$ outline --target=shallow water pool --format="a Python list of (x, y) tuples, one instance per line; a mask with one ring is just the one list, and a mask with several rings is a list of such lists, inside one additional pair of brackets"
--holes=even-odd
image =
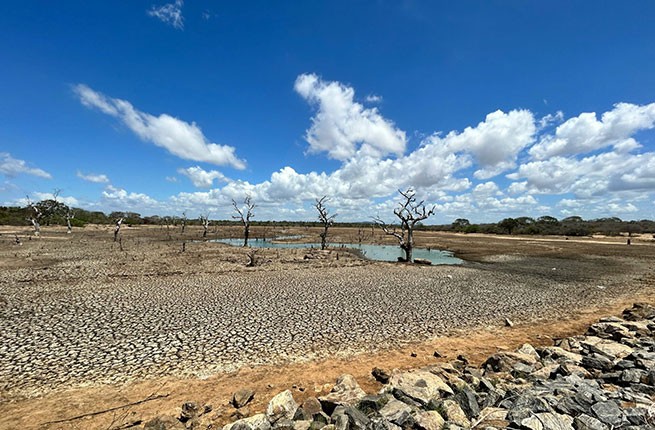
[[(399, 257), (404, 257), (404, 253), (399, 246), (346, 243), (342, 244), (330, 244), (329, 248), (334, 249), (347, 247), (360, 251), (362, 255), (371, 260), (396, 262)], [(463, 260), (453, 256), (451, 252), (434, 249), (414, 248), (412, 257), (429, 260), (434, 264), (445, 265), (451, 265), (462, 264)], [(320, 248), (320, 243), (296, 243), (250, 239), (249, 246), (253, 248)], [(244, 243), (242, 238), (235, 238), (231, 239), (218, 239), (214, 241), (235, 246), (240, 246)]]

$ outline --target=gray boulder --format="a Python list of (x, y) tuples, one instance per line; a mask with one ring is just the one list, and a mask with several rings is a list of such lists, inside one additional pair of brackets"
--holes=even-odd
[(414, 409), (410, 406), (400, 401), (395, 399), (391, 399), (379, 412), (380, 415), (390, 422), (397, 425), (402, 426), (402, 424), (408, 421)]
[(623, 420), (623, 414), (620, 408), (615, 402), (611, 401), (606, 401), (602, 402), (599, 402), (592, 405), (591, 409), (595, 415), (600, 421), (613, 427), (617, 427), (622, 424)]
[(222, 430), (271, 430), (271, 425), (266, 415), (262, 413), (246, 418), (241, 419), (229, 424), (225, 425)]
[(451, 399), (447, 399), (442, 402), (442, 409), (445, 416), (446, 420), (458, 426), (466, 428), (471, 428), (471, 422), (466, 415), (457, 402)]
[(389, 401), (391, 397), (387, 394), (382, 394), (380, 395), (368, 395), (362, 398), (357, 406), (358, 409), (367, 414), (371, 414), (380, 411)]
[(351, 406), (337, 406), (334, 411), (331, 417), (331, 420), (334, 425), (336, 430), (364, 430), (368, 425), (370, 421), (367, 416), (357, 409)]
[(581, 414), (574, 419), (574, 425), (577, 430), (609, 430), (608, 426), (597, 419), (591, 416), (585, 414)]
[(392, 390), (393, 395), (399, 398), (398, 394), (408, 397), (422, 405), (427, 405), (431, 399), (439, 398), (442, 392), (449, 395), (454, 395), (453, 390), (438, 376), (426, 370), (418, 370), (407, 372), (394, 372), (389, 381), (389, 386)]
[(436, 411), (421, 411), (415, 415), (415, 427), (419, 430), (440, 430), (444, 427), (445, 421), (443, 417)]
[(285, 390), (271, 399), (266, 410), (266, 415), (271, 422), (274, 423), (281, 419), (293, 419), (298, 408), (298, 404), (296, 403), (290, 390)]
[(521, 421), (520, 428), (528, 430), (574, 430), (572, 424), (574, 419), (568, 416), (555, 413), (537, 413), (539, 414), (534, 414), (526, 418)]
[(329, 394), (318, 398), (325, 412), (331, 414), (337, 406), (352, 406), (358, 403), (366, 394), (361, 388), (353, 376), (348, 374), (344, 374), (339, 377), (335, 385)]
[(255, 394), (254, 391), (247, 389), (241, 389), (234, 393), (230, 402), (232, 406), (236, 408), (240, 408), (245, 406), (253, 399)]

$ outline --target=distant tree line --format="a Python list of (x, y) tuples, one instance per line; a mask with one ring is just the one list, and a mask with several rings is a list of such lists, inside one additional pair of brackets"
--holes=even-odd
[[(560, 219), (550, 216), (542, 216), (536, 219), (529, 217), (505, 218), (496, 223), (485, 223), (475, 224), (464, 218), (458, 218), (452, 224), (438, 225), (425, 225), (420, 223), (416, 224), (416, 230), (445, 231), (451, 232), (524, 235), (546, 235), (587, 236), (595, 233), (609, 235), (655, 233), (655, 220), (626, 221), (613, 217), (585, 220), (578, 216), (572, 216)], [(66, 226), (69, 221), (73, 227), (80, 227), (89, 224), (98, 224), (113, 225), (122, 218), (125, 225), (163, 225), (175, 226), (190, 225), (203, 226), (206, 216), (202, 216), (197, 219), (188, 219), (184, 216), (144, 216), (134, 212), (112, 212), (108, 214), (101, 211), (90, 211), (79, 208), (71, 208), (59, 201), (44, 200), (33, 204), (44, 214), (40, 225), (57, 225)], [(0, 206), (0, 225), (29, 226), (35, 210), (29, 206), (23, 207), (14, 207)], [(288, 227), (324, 227), (325, 223), (320, 221), (254, 221), (249, 222), (253, 226)], [(369, 226), (375, 223), (369, 221), (359, 222), (338, 222), (330, 220), (335, 227), (356, 227)], [(212, 226), (231, 226), (243, 224), (239, 218), (232, 220), (211, 220)]]
[(451, 225), (428, 226), (429, 230), (448, 231), (466, 233), (506, 234), (515, 235), (552, 235), (575, 236), (588, 236), (594, 234), (602, 234), (610, 236), (650, 233), (655, 233), (655, 221), (648, 220), (630, 221), (624, 221), (617, 217), (611, 217), (585, 220), (578, 216), (567, 217), (560, 220), (551, 216), (542, 216), (536, 219), (529, 217), (507, 218), (495, 223), (474, 224), (463, 218), (456, 219)]

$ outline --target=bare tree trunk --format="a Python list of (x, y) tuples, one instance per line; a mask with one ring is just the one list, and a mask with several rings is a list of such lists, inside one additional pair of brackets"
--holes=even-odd
[(250, 224), (248, 223), (247, 222), (244, 226), (244, 247), (247, 247), (248, 243), (249, 236), (249, 232)]
[(412, 228), (408, 228), (407, 237), (404, 250), (405, 250), (406, 257), (406, 261), (410, 263), (414, 262), (413, 261), (413, 249), (414, 243), (413, 234), (413, 230)]
[[(123, 217), (116, 221), (116, 223), (114, 233), (114, 242), (116, 242), (120, 231), (121, 225), (123, 221)], [(121, 249), (122, 247), (122, 242), (121, 244)]]
[(36, 205), (33, 204), (28, 195), (27, 197), (28, 207), (34, 211), (34, 215), (30, 216), (28, 219), (31, 223), (33, 225), (35, 238), (40, 236), (40, 224), (38, 220), (42, 218), (43, 214)]
[(75, 218), (74, 217), (74, 213), (69, 210), (66, 215), (67, 227), (67, 234), (71, 234), (72, 232), (72, 228), (71, 219)]
[(34, 230), (34, 234), (36, 237), (40, 237), (40, 225), (38, 221), (35, 218), (31, 217), (30, 220), (33, 226)]
[(255, 216), (253, 210), (256, 206), (252, 201), (250, 195), (245, 197), (244, 202), (245, 206), (243, 210), (239, 208), (235, 200), (232, 200), (233, 206), (235, 210), (238, 214), (238, 216), (233, 216), (233, 220), (234, 219), (240, 220), (243, 224), (244, 228), (244, 247), (247, 247), (249, 236), (250, 223), (250, 219)]
[(203, 236), (202, 234), (203, 239), (206, 239), (210, 222), (209, 219), (209, 214), (205, 215), (207, 216), (201, 215), (200, 216), (200, 221), (203, 228)]
[(400, 247), (405, 253), (405, 261), (409, 263), (413, 263), (413, 249), (414, 245), (413, 232), (417, 223), (426, 219), (434, 213), (435, 207), (429, 210), (426, 209), (423, 201), (416, 203), (415, 193), (411, 188), (404, 192), (398, 191), (404, 199), (394, 211), (394, 214), (401, 220), (401, 232), (396, 232), (395, 227), (391, 229), (378, 217), (374, 219), (387, 235), (392, 235), (398, 239)]
[(315, 207), (318, 212), (318, 220), (322, 223), (324, 230), (323, 232), (319, 234), (321, 241), (321, 250), (325, 250), (327, 248), (327, 244), (328, 228), (332, 225), (337, 214), (329, 215), (329, 212), (325, 204), (327, 200), (327, 196), (324, 196), (320, 199), (316, 199)]

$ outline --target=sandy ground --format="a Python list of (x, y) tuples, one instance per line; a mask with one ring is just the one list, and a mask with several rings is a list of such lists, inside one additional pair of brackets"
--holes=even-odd
[[(470, 300), (458, 311), (450, 301), (442, 312), (465, 315), (468, 322), (461, 325), (450, 320), (446, 327), (402, 332), (383, 345), (371, 333), (386, 326), (373, 324), (381, 318), (372, 318), (360, 329), (364, 336), (339, 338), (342, 328), (332, 335), (338, 340), (327, 348), (340, 350), (340, 354), (307, 354), (306, 345), (269, 365), (237, 358), (236, 371), (225, 368), (202, 374), (202, 378), (185, 376), (175, 371), (137, 374), (108, 383), (91, 376), (88, 380), (30, 381), (39, 365), (16, 367), (16, 348), (0, 345), (0, 429), (49, 428), (74, 429), (115, 428), (162, 413), (177, 414), (182, 403), (190, 400), (213, 404), (217, 423), (229, 422), (234, 411), (228, 403), (232, 393), (239, 388), (251, 388), (257, 393), (249, 412), (259, 412), (273, 395), (289, 387), (297, 399), (327, 391), (338, 375), (345, 372), (353, 374), (368, 392), (380, 388), (370, 375), (371, 367), (404, 368), (426, 365), (465, 354), (476, 364), (497, 350), (514, 348), (525, 342), (547, 344), (555, 338), (579, 333), (599, 316), (615, 314), (635, 301), (655, 302), (655, 246), (650, 235), (634, 239), (629, 247), (623, 238), (592, 238), (512, 237), (431, 233), (418, 233), (417, 245), (451, 250), (468, 262), (462, 267), (408, 268), (394, 264), (365, 262), (342, 250), (329, 253), (300, 250), (258, 250), (256, 267), (245, 267), (248, 251), (199, 242), (201, 230), (189, 227), (183, 235), (178, 228), (124, 228), (121, 243), (113, 243), (110, 227), (89, 227), (67, 236), (63, 230), (45, 227), (42, 239), (27, 240), (29, 230), (4, 227), (0, 230), (0, 269), (5, 275), (0, 282), (0, 301), (6, 309), (29, 310), (32, 303), (62, 304), (53, 298), (65, 290), (78, 292), (119, 291), (132, 284), (151, 286), (173, 281), (196, 288), (193, 279), (272, 279), (279, 284), (291, 276), (296, 284), (304, 278), (319, 279), (317, 289), (343, 274), (356, 285), (359, 279), (392, 279), (401, 289), (404, 274), (417, 281), (418, 288), (456, 280), (459, 289), (469, 285), (508, 287), (501, 311), (476, 314)], [(333, 241), (391, 243), (387, 237), (369, 229), (334, 229)], [(523, 282), (532, 287), (538, 300), (523, 304), (529, 312), (507, 306), (511, 292)], [(113, 412), (52, 424), (45, 424), (138, 401), (154, 393), (169, 396)], [(311, 229), (267, 229), (254, 230), (254, 235), (304, 234), (313, 242), (318, 232)], [(0, 313), (4, 333), (10, 332), (32, 317), (8, 312)], [(536, 291), (539, 285), (560, 287), (556, 298)], [(220, 228), (209, 236), (238, 236), (239, 230)], [(36, 338), (28, 333), (18, 338), (16, 344), (28, 344)], [(511, 328), (504, 327), (502, 316), (511, 316), (517, 324)], [(433, 322), (434, 317), (427, 308), (416, 315)], [(47, 347), (36, 342), (34, 351), (47, 355)], [(23, 246), (13, 244), (14, 232), (22, 238)], [(362, 341), (359, 349), (340, 344)], [(575, 291), (578, 297), (568, 297), (561, 291)], [(436, 350), (444, 357), (437, 359), (432, 354)], [(201, 336), (196, 343), (207, 342)]]

